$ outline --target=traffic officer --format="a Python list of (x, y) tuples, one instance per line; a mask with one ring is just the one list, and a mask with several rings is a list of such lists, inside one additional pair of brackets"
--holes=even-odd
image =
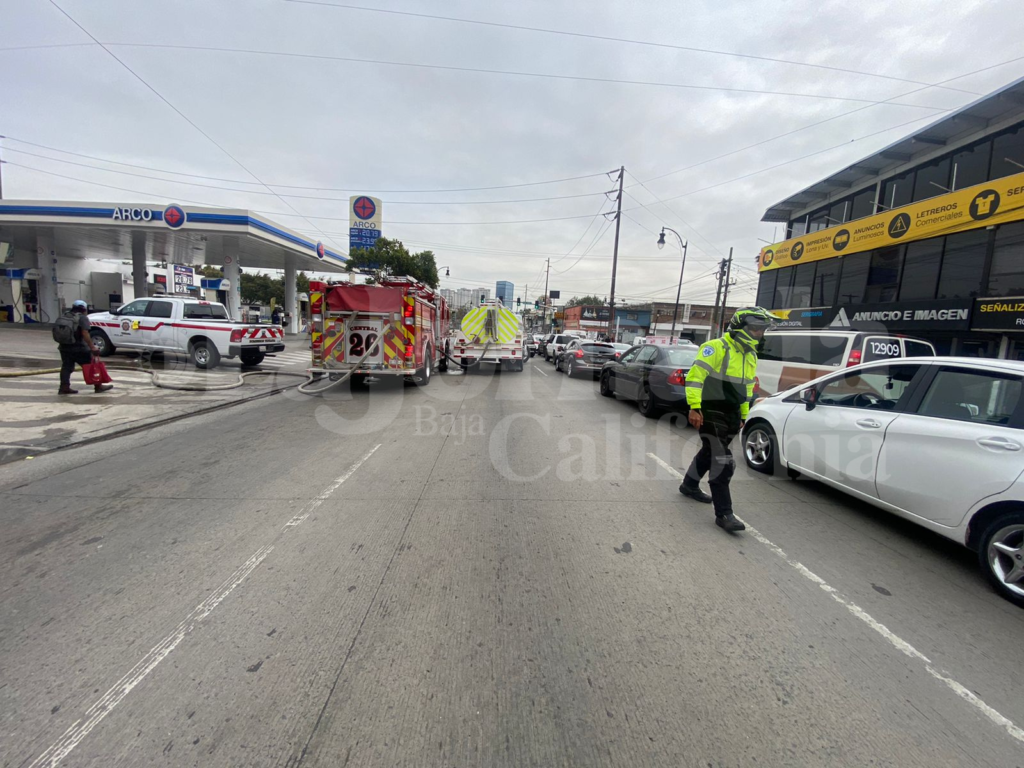
[[(699, 431), (702, 446), (690, 465), (679, 490), (684, 496), (701, 502), (714, 504), (717, 525), (729, 532), (743, 531), (746, 526), (733, 515), (729, 484), (736, 467), (729, 445), (743, 427), (753, 398), (758, 346), (767, 330), (777, 319), (760, 306), (738, 309), (731, 319), (728, 331), (720, 338), (709, 341), (701, 347), (698, 357), (686, 375), (685, 388), (690, 424)], [(709, 475), (710, 496), (701, 489), (698, 483), (705, 474)]]

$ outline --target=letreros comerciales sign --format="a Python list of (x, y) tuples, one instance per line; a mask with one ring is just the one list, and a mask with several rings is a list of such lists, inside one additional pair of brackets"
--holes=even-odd
[(1002, 223), (1024, 219), (1024, 172), (909, 205), (787, 240), (761, 249), (758, 270), (764, 271), (866, 251)]

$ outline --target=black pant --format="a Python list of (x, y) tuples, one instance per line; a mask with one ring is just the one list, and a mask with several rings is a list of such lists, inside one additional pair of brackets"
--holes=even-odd
[(709, 474), (709, 484), (716, 516), (720, 517), (732, 514), (732, 503), (729, 484), (735, 470), (735, 462), (730, 449), (730, 443), (740, 430), (741, 418), (738, 411), (726, 412), (703, 409), (704, 422), (699, 431), (702, 442), (702, 447), (689, 466), (683, 484), (690, 488), (696, 488), (705, 474)]
[(76, 363), (81, 365), (89, 364), (92, 360), (92, 354), (90, 350), (84, 346), (74, 345), (76, 346), (59, 347), (62, 363), (60, 373), (60, 388), (63, 390), (69, 389), (71, 377), (74, 371)]

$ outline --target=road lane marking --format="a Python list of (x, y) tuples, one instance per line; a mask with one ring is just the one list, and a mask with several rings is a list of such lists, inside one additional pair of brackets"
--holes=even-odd
[(544, 371), (540, 370), (541, 369), (535, 366), (532, 366), (533, 370), (534, 370), (547, 378), (548, 374), (544, 373)]
[(259, 549), (215, 591), (194, 609), (171, 633), (155, 646), (87, 711), (84, 718), (73, 723), (61, 737), (35, 760), (31, 763), (30, 768), (54, 767), (58, 765), (162, 660), (167, 657), (201, 620), (210, 614), (273, 550), (273, 545)]
[[(790, 559), (784, 551), (747, 523), (743, 523), (747, 526), (747, 532), (807, 579), (817, 585), (852, 614), (865, 623), (883, 637), (898, 650), (911, 658), (921, 661), (929, 674), (952, 690), (955, 694), (975, 707), (994, 724), (1004, 729), (1013, 738), (1024, 744), (1024, 730), (990, 706), (964, 686), (933, 667), (930, 659), (878, 621), (856, 604), (846, 598), (816, 574), (797, 561)], [(685, 477), (673, 467), (653, 453), (646, 454), (673, 476), (682, 481)]]
[(366, 453), (343, 474), (338, 478), (324, 491), (314, 499), (295, 516), (285, 524), (284, 528), (299, 526), (314, 511), (325, 501), (367, 460), (383, 445), (379, 443)]

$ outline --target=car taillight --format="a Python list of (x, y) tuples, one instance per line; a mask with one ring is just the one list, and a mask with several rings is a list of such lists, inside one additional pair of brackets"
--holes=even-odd
[(614, 355), (615, 359), (618, 359), (621, 355), (621, 353), (619, 352), (615, 352)]
[(240, 328), (235, 328), (237, 329), (232, 329), (230, 336), (230, 343), (236, 343), (241, 341), (244, 335), (244, 330)]
[(862, 350), (856, 349), (851, 351), (849, 359), (847, 365), (847, 367), (855, 366), (860, 364), (862, 359)]
[(680, 386), (685, 386), (685, 369), (678, 369), (668, 376), (667, 382), (669, 385)]
[(575, 352), (575, 357), (578, 359), (583, 358), (584, 354), (582, 350), (578, 350), (576, 351)]

